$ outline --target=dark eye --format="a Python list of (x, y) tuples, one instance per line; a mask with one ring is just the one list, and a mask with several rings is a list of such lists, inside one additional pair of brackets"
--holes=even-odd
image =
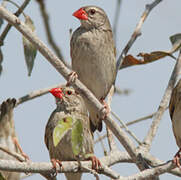
[(91, 9), (90, 12), (91, 15), (94, 15), (96, 11), (94, 10), (96, 9)]
[(71, 95), (72, 93), (73, 92), (69, 90), (67, 91), (66, 92), (67, 95)]

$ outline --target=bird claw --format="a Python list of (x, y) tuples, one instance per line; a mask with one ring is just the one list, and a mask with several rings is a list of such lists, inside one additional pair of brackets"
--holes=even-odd
[(76, 82), (75, 81), (78, 77), (77, 73), (74, 71), (72, 71), (69, 75), (69, 76), (66, 86), (69, 86), (72, 82)]
[(105, 108), (105, 113), (102, 118), (103, 119), (104, 119), (108, 116), (110, 112), (110, 108), (103, 98), (101, 98), (100, 101), (103, 105), (104, 106), (102, 110), (103, 112)]
[(88, 159), (92, 161), (92, 169), (95, 169), (97, 172), (98, 170), (101, 166), (102, 168), (100, 160), (95, 156), (93, 155), (94, 156), (90, 156)]
[(173, 159), (173, 163), (181, 170), (181, 166), (180, 162), (181, 158), (180, 151), (181, 153), (181, 148), (175, 155)]
[(52, 174), (54, 177), (57, 176), (58, 171), (57, 168), (56, 163), (58, 163), (61, 168), (62, 166), (62, 164), (60, 160), (56, 159), (51, 159), (51, 161), (53, 168), (55, 171), (56, 172)]

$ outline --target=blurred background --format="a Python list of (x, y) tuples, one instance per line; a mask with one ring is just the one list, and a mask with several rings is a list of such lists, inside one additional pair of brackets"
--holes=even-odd
[[(112, 109), (125, 123), (150, 114), (156, 111), (162, 97), (175, 64), (175, 61), (168, 56), (158, 61), (145, 65), (129, 67), (119, 71), (116, 84), (120, 89), (130, 89), (130, 95), (115, 95), (113, 98)], [(27, 94), (32, 91), (48, 87), (57, 84), (66, 82), (62, 77), (39, 52), (37, 55), (34, 68), (29, 78), (25, 62), (21, 34), (13, 27), (8, 34), (2, 47), (2, 51), (4, 56), (3, 64), (3, 71), (0, 77), (0, 102), (10, 97), (18, 98)], [(49, 155), (44, 143), (44, 132), (47, 121), (51, 113), (55, 108), (55, 102), (53, 96), (49, 94), (43, 96), (19, 105), (14, 112), (15, 127), (22, 147), (24, 152), (29, 155), (30, 159), (37, 162), (49, 162)], [(152, 11), (145, 22), (142, 27), (142, 34), (136, 41), (130, 49), (129, 53), (135, 56), (141, 52), (148, 52), (171, 49), (171, 44), (168, 38), (172, 35), (181, 32), (180, 9), (181, 5), (181, 1), (177, 0), (164, 0)], [(51, 28), (53, 35), (55, 41), (61, 49), (64, 59), (69, 63), (71, 62), (70, 55), (70, 48), (69, 44), (70, 40), (69, 29), (75, 30), (80, 24), (78, 20), (72, 16), (73, 12), (82, 6), (89, 5), (95, 5), (99, 6), (105, 10), (109, 18), (112, 25), (114, 23), (117, 0), (110, 1), (104, 0), (78, 0), (74, 1), (44, 0), (49, 15)], [(145, 8), (145, 5), (153, 0), (123, 0), (120, 9), (120, 14), (118, 22), (116, 38), (117, 53), (118, 57), (130, 38)], [(163, 117), (156, 136), (153, 142), (151, 150), (151, 154), (164, 161), (172, 159), (178, 149), (176, 145), (171, 126), (171, 121), (167, 110)], [(24, 12), (31, 17), (34, 23), (38, 37), (51, 48), (47, 41), (43, 23), (38, 3), (35, 1), (31, 1)], [(151, 123), (151, 119), (144, 121), (129, 127), (142, 142)], [(120, 163), (112, 167), (122, 176), (126, 176), (138, 172), (137, 167), (133, 164)], [(99, 157), (105, 156), (99, 142), (95, 147), (95, 154)], [(177, 179), (180, 178), (169, 174), (160, 175), (160, 180)], [(26, 180), (41, 179), (45, 179), (39, 175), (33, 175)], [(17, 9), (8, 2), (7, 8), (13, 12)], [(91, 174), (86, 174), (82, 177), (88, 179), (94, 178)], [(14, 0), (17, 4), (22, 5), (22, 0)], [(109, 149), (106, 139), (104, 140), (105, 146), (109, 152)], [(122, 151), (124, 148), (118, 142), (118, 146)], [(108, 177), (101, 175), (101, 179), (109, 179)], [(4, 22), (1, 32), (7, 23)], [(61, 179), (66, 179), (62, 173)], [(23, 16), (19, 17), (24, 20)], [(105, 134), (104, 130), (101, 135)], [(94, 138), (97, 139), (97, 134)], [(178, 56), (176, 52), (175, 56)]]

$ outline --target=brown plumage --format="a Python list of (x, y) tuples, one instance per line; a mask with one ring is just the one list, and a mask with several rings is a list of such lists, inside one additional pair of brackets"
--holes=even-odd
[[(94, 6), (88, 6), (78, 9), (73, 15), (79, 19), (82, 25), (77, 29), (75, 31), (72, 36), (70, 44), (71, 50), (72, 65), (72, 69), (78, 74), (78, 77), (99, 100), (104, 100), (108, 93), (111, 87), (115, 80), (116, 74), (116, 53), (111, 26), (108, 18), (104, 10), (98, 7)], [(90, 102), (85, 101), (89, 111), (91, 120), (94, 126), (92, 130), (98, 129), (100, 132), (102, 128), (102, 123), (98, 117), (95, 110), (89, 103)]]
[[(1, 146), (7, 148), (9, 151), (14, 152), (18, 152), (19, 154), (19, 151), (15, 143), (14, 144), (15, 137), (17, 140), (16, 132), (15, 132), (13, 116), (13, 112), (16, 102), (16, 100), (14, 99), (9, 99), (5, 101), (0, 105), (0, 144)], [(0, 171), (6, 180), (19, 180), (20, 178), (20, 173), (14, 172)], [(17, 160), (16, 159), (4, 152), (0, 151), (0, 159), (15, 160)]]
[[(53, 143), (53, 131), (54, 129), (57, 125), (59, 120), (64, 119), (62, 118), (72, 117), (72, 119), (80, 119), (83, 127), (83, 151), (87, 154), (93, 154), (93, 137), (92, 133), (90, 129), (90, 122), (88, 116), (88, 112), (82, 98), (72, 87), (67, 87), (63, 86), (60, 88), (56, 88), (50, 91), (55, 97), (57, 106), (56, 108), (51, 115), (46, 126), (45, 133), (45, 143), (49, 152), (50, 158), (53, 159), (61, 161), (70, 161), (75, 160), (77, 159), (74, 154), (72, 150), (71, 140), (71, 136), (70, 131), (66, 134), (64, 136), (60, 141), (58, 145), (55, 147)], [(80, 180), (82, 174), (80, 173), (65, 173), (67, 180)]]
[(174, 157), (173, 161), (180, 169), (181, 167), (179, 160), (181, 157), (180, 153), (181, 151), (181, 78), (175, 87), (172, 92), (170, 101), (169, 106), (170, 118), (171, 116), (173, 132), (175, 137), (176, 142), (179, 148), (179, 150)]

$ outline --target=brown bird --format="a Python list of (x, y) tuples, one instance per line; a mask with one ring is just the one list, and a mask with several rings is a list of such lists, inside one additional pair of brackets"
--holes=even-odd
[[(17, 101), (13, 98), (14, 99), (9, 99), (3, 102), (0, 106), (0, 146), (1, 146), (12, 152), (16, 152), (18, 153), (20, 152), (16, 144), (15, 145), (15, 141), (17, 141), (17, 138), (14, 126), (13, 114), (13, 110), (15, 106), (16, 102)], [(1, 171), (1, 172), (3, 176), (6, 180), (19, 180), (20, 178), (20, 173), (14, 172)], [(0, 151), (0, 159), (15, 160), (16, 160), (15, 158), (2, 151)]]
[[(61, 119), (65, 120), (70, 117), (75, 120), (79, 119), (81, 122), (83, 128), (83, 132), (82, 134), (83, 140), (82, 151), (83, 153), (91, 155), (87, 158), (91, 160), (92, 160), (93, 168), (97, 169), (101, 165), (99, 161), (94, 155), (93, 146), (94, 146), (93, 139), (93, 135), (90, 129), (90, 122), (88, 116), (88, 112), (81, 96), (71, 87), (62, 86), (59, 88), (55, 88), (49, 91), (54, 95), (55, 99), (56, 97), (56, 102), (57, 106), (56, 108), (51, 115), (46, 126), (45, 133), (45, 143), (49, 152), (50, 157), (53, 165), (56, 170), (56, 163), (54, 162), (58, 162), (61, 167), (61, 161), (68, 161), (77, 160), (77, 158), (73, 152), (71, 141), (71, 131), (67, 132), (59, 142), (57, 146), (54, 145), (53, 140), (53, 132), (58, 123)], [(80, 180), (82, 174), (80, 173), (65, 173), (67, 180)]]
[[(80, 80), (100, 101), (104, 103), (103, 101), (107, 95), (111, 87), (114, 83), (116, 75), (116, 52), (111, 25), (107, 16), (103, 9), (95, 6), (85, 6), (73, 13), (73, 17), (74, 16), (79, 19), (81, 24), (79, 28), (76, 29), (72, 36), (70, 44), (71, 52), (72, 64), (72, 68), (77, 74)], [(95, 109), (85, 100), (88, 109), (90, 114), (90, 118), (94, 126), (91, 126), (92, 130), (98, 129), (100, 132), (102, 129), (102, 122), (96, 113)]]
[(181, 154), (181, 78), (175, 87), (172, 92), (170, 101), (169, 105), (169, 109), (170, 115), (172, 121), (172, 125), (173, 131), (176, 141), (177, 144), (180, 149), (179, 150), (175, 155), (173, 161), (181, 170), (180, 160), (181, 158), (180, 152)]

